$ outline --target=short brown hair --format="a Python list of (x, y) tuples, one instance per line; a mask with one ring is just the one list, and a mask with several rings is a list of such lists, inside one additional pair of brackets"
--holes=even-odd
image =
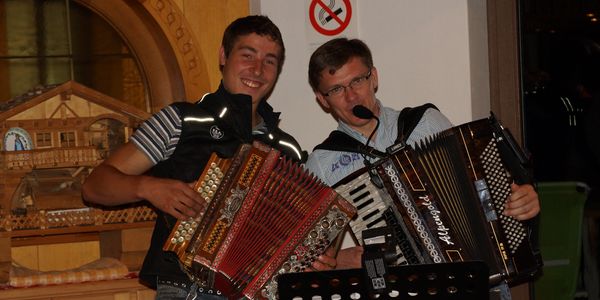
[(239, 37), (255, 33), (258, 35), (268, 37), (281, 47), (279, 55), (278, 73), (280, 73), (285, 59), (285, 49), (281, 33), (277, 26), (266, 16), (260, 15), (252, 15), (240, 18), (239, 18), (234, 21), (225, 29), (222, 40), (222, 45), (224, 49), (225, 57), (228, 57)]
[(365, 65), (369, 68), (373, 68), (373, 61), (371, 52), (367, 45), (362, 41), (358, 39), (336, 38), (325, 43), (316, 49), (310, 57), (308, 75), (309, 83), (313, 90), (314, 91), (318, 91), (318, 87), (321, 79), (321, 72), (327, 68), (332, 74), (348, 62), (351, 58), (356, 57), (360, 58)]

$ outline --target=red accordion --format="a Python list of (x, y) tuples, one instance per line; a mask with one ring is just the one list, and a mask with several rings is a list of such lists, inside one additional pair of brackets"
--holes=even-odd
[(177, 254), (183, 268), (191, 278), (203, 286), (216, 289), (229, 297), (242, 296), (252, 299), (277, 299), (276, 274), (302, 271), (321, 255), (347, 224), (356, 212), (355, 208), (334, 191), (304, 170), (302, 166), (281, 156), (279, 151), (258, 142), (243, 144), (232, 159), (224, 159), (212, 154), (195, 187), (207, 201), (207, 208), (200, 217), (177, 223), (163, 249)]

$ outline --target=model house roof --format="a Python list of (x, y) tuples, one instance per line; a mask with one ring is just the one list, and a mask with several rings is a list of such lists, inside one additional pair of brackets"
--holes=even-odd
[(40, 86), (36, 87), (24, 94), (10, 99), (8, 102), (0, 104), (0, 122), (10, 119), (50, 100), (58, 98), (63, 99), (70, 99), (74, 96), (90, 103), (94, 104), (94, 107), (101, 108), (108, 110), (140, 120), (146, 120), (151, 114), (104, 94), (71, 80), (64, 83), (46, 86)]

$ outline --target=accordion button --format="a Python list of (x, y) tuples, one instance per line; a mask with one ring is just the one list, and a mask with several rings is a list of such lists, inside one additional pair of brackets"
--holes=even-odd
[(345, 225), (345, 221), (343, 219), (339, 218), (337, 219), (336, 219), (335, 223), (336, 227), (341, 228)]
[(171, 241), (172, 245), (173, 244), (177, 243), (177, 238), (172, 238)]
[(324, 219), (321, 223), (321, 227), (325, 229), (328, 229), (330, 227), (330, 223), (329, 221), (325, 219), (325, 221)]
[(313, 230), (313, 231), (310, 232), (309, 236), (312, 238), (316, 238), (318, 237), (318, 233), (317, 232)]
[(177, 238), (177, 241), (180, 243), (184, 242), (184, 238), (185, 237), (181, 236)]

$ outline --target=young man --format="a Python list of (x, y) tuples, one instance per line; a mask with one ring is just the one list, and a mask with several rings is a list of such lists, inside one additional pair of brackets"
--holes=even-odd
[[(319, 102), (338, 122), (338, 130), (347, 134), (364, 145), (376, 127), (376, 120), (360, 118), (354, 115), (353, 108), (358, 105), (366, 107), (380, 120), (380, 124), (368, 145), (382, 152), (394, 143), (398, 135), (398, 125), (397, 120), (400, 112), (384, 106), (376, 97), (378, 86), (378, 72), (374, 66), (371, 53), (367, 45), (356, 39), (339, 38), (328, 41), (315, 50), (310, 59), (308, 75), (310, 84)], [(355, 171), (365, 166), (363, 157), (355, 153), (317, 149), (310, 154), (305, 167), (329, 185), (333, 185)], [(512, 184), (512, 192), (504, 213), (519, 220), (526, 220), (535, 217), (540, 209), (537, 193), (531, 185), (518, 185)], [(418, 140), (452, 127), (448, 119), (437, 110), (429, 107), (424, 113), (417, 125), (407, 139), (407, 143), (413, 145)], [(362, 250), (361, 246), (341, 250), (337, 257), (337, 268), (353, 268), (360, 267)], [(331, 257), (323, 256), (319, 258), (323, 264), (316, 264), (317, 269), (326, 269), (328, 265), (335, 265)], [(510, 295), (505, 290), (505, 299), (510, 299)]]
[(217, 295), (200, 294), (208, 289), (190, 281), (187, 276), (180, 268), (177, 257), (161, 250), (177, 219), (196, 217), (206, 203), (192, 187), (203, 169), (211, 153), (215, 152), (224, 157), (232, 157), (239, 145), (257, 139), (276, 148), (295, 161), (304, 161), (306, 155), (295, 140), (277, 127), (279, 113), (275, 113), (265, 101), (273, 89), (283, 65), (285, 50), (279, 29), (266, 16), (248, 16), (234, 21), (225, 30), (220, 50), (221, 84), (216, 92), (206, 95), (197, 103), (175, 103), (167, 106), (148, 120), (135, 132), (130, 141), (107, 159), (90, 174), (83, 186), (83, 195), (86, 201), (107, 205), (116, 205), (147, 200), (159, 210), (150, 246), (139, 277), (152, 287), (157, 288), (157, 299), (184, 299), (197, 297), (203, 299), (222, 299)]

